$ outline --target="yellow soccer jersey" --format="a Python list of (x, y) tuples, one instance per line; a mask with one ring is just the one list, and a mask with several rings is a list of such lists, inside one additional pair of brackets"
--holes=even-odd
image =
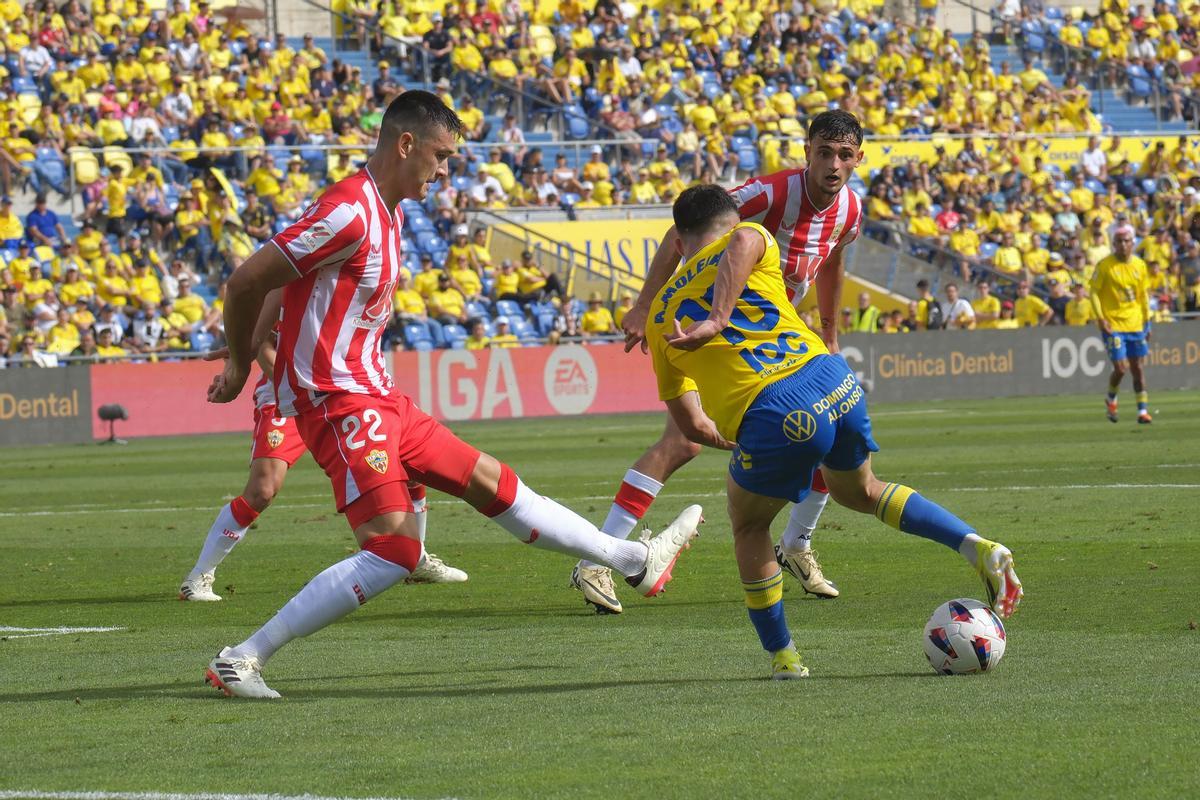
[[(766, 229), (756, 223), (742, 222), (727, 234), (706, 246), (686, 261), (655, 299), (646, 331), (658, 383), (660, 400), (672, 400), (691, 390), (698, 390), (705, 410), (725, 439), (735, 441), (744, 413), (763, 388), (795, 372), (815, 356), (829, 352), (819, 337), (805, 326), (787, 297), (782, 278), (778, 245)], [(766, 251), (752, 271), (732, 313), (728, 327), (695, 352), (669, 347), (662, 336), (673, 331), (675, 319), (685, 331), (692, 323), (706, 319), (710, 311), (718, 265), (734, 231), (746, 227), (761, 233), (767, 244)]]
[(1114, 254), (1106, 257), (1097, 264), (1089, 289), (1097, 318), (1103, 319), (1111, 325), (1114, 332), (1129, 333), (1142, 331), (1149, 319), (1149, 304), (1146, 290), (1147, 266), (1141, 258), (1132, 255), (1127, 262), (1120, 261)]

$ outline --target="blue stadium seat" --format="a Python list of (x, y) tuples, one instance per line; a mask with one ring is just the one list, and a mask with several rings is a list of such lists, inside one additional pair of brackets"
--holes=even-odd
[(592, 131), (591, 126), (588, 120), (581, 116), (569, 115), (565, 117), (567, 124), (567, 137), (574, 140), (581, 140), (589, 138)]
[(434, 224), (423, 213), (417, 214), (407, 215), (405, 222), (412, 232), (417, 234), (434, 230)]
[(543, 337), (548, 336), (553, 329), (557, 316), (557, 312), (553, 311), (541, 311), (537, 313), (535, 320), (537, 333)]
[(997, 244), (993, 242), (986, 242), (980, 245), (980, 257), (990, 262), (999, 248)]
[[(486, 322), (490, 320), (490, 314), (486, 306), (481, 303), (474, 301), (466, 303), (466, 309), (468, 316), (481, 319)], [(503, 302), (512, 302), (510, 301), (500, 301)]]
[(750, 172), (757, 172), (759, 165), (759, 156), (756, 148), (750, 146), (738, 150), (737, 153), (739, 159), (738, 168), (743, 171)]
[(523, 313), (520, 306), (516, 301), (510, 300), (497, 300), (495, 304), (497, 315), (504, 317), (510, 317), (523, 318)]
[(432, 347), (432, 339), (427, 329), (424, 325), (416, 324), (408, 324), (404, 326), (404, 338), (407, 345), (413, 349), (421, 349), (416, 346), (422, 342), (429, 343)]
[(428, 339), (417, 340), (412, 346), (412, 349), (416, 351), (431, 351), (435, 349), (432, 341)]

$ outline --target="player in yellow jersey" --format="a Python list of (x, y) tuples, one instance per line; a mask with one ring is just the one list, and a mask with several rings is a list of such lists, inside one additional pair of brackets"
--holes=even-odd
[(1114, 252), (1097, 263), (1089, 288), (1098, 326), (1104, 338), (1113, 367), (1105, 401), (1107, 418), (1115, 424), (1118, 420), (1117, 392), (1125, 373), (1130, 372), (1137, 399), (1139, 425), (1151, 423), (1142, 361), (1148, 353), (1147, 344), (1150, 338), (1150, 313), (1146, 283), (1149, 272), (1145, 262), (1133, 254), (1134, 230), (1126, 225), (1117, 228), (1113, 235)]
[(879, 449), (872, 437), (865, 393), (843, 356), (831, 354), (821, 338), (806, 327), (789, 300), (781, 276), (778, 244), (760, 224), (739, 221), (738, 205), (719, 185), (702, 185), (686, 189), (674, 204), (673, 216), (683, 263), (652, 301), (645, 331), (661, 395), (676, 425), (692, 442), (733, 451), (727, 481), (728, 505), (734, 537), (734, 549), (750, 615), (764, 648), (773, 654), (773, 678), (787, 679), (807, 676), (784, 618), (782, 599), (782, 569), (777, 560), (770, 531), (771, 522), (788, 501), (799, 502), (810, 492), (815, 471), (822, 467), (831, 496), (843, 506), (874, 515), (895, 528), (943, 543), (965, 556), (983, 579), (991, 605), (1003, 617), (1012, 614), (1023, 595), (1009, 549), (978, 536), (969, 525), (907, 487), (878, 480), (871, 471), (870, 454)]

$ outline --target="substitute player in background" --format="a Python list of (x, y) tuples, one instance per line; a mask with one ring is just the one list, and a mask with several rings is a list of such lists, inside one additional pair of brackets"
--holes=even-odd
[[(741, 219), (760, 223), (779, 243), (783, 285), (791, 302), (798, 307), (815, 281), (823, 341), (831, 352), (837, 352), (837, 317), (844, 276), (844, 249), (858, 236), (862, 217), (862, 201), (846, 184), (862, 157), (863, 128), (853, 114), (837, 110), (819, 114), (810, 123), (805, 151), (808, 166), (751, 179), (731, 192)], [(632, 465), (625, 475), (602, 530), (613, 537), (628, 538), (670, 476), (699, 453), (699, 447), (685, 438), (669, 416), (662, 437)], [(834, 583), (826, 579), (811, 546), (811, 538), (828, 498), (821, 474), (816, 475), (812, 493), (793, 507), (776, 552), (780, 565), (800, 582), (805, 591), (823, 598), (836, 598), (840, 592)], [(648, 308), (678, 265), (677, 231), (670, 228), (654, 257), (638, 300), (622, 321), (627, 352), (643, 340)], [(609, 571), (585, 561), (578, 563), (570, 581), (600, 613), (621, 613)]]
[(256, 326), (267, 294), (284, 287), (273, 380), (280, 414), (295, 417), (300, 435), (331, 481), (338, 511), (345, 514), (362, 550), (313, 577), (274, 617), (242, 643), (222, 649), (210, 662), (204, 678), (228, 694), (262, 699), (280, 696), (263, 682), (260, 669), (282, 646), (331, 624), (413, 573), (423, 556), (408, 481), (415, 480), (461, 498), (525, 543), (614, 567), (641, 593), (651, 597), (661, 592), (681, 551), (696, 534), (702, 510), (691, 505), (658, 537), (629, 542), (606, 536), (579, 515), (527, 488), (507, 465), (463, 442), (396, 390), (381, 349), (382, 334), (391, 317), (395, 284), (402, 267), (402, 199), (425, 199), (430, 184), (445, 179), (465, 126), (435, 94), (413, 90), (396, 96), (383, 115), (377, 146), (364, 169), (329, 188), (303, 215), (237, 269), (227, 283), (225, 319), (230, 358), (207, 392), (210, 402), (231, 402), (248, 379)]
[(850, 509), (873, 514), (888, 525), (944, 544), (962, 554), (981, 576), (993, 608), (1007, 618), (1023, 596), (1008, 548), (980, 537), (964, 522), (906, 486), (879, 481), (871, 470), (870, 453), (879, 450), (872, 437), (865, 393), (842, 356), (831, 355), (821, 339), (804, 325), (783, 289), (780, 272), (780, 248), (763, 226), (739, 220), (738, 205), (719, 185), (704, 185), (686, 189), (674, 204), (673, 213), (683, 264), (652, 304), (646, 333), (661, 396), (678, 428), (693, 442), (733, 450), (727, 482), (728, 505), (734, 537), (734, 549), (749, 612), (763, 647), (773, 655), (773, 678), (787, 679), (807, 676), (783, 614), (781, 569), (772, 546), (770, 523), (787, 501), (802, 502), (820, 467), (833, 498)]
[[(273, 344), (265, 342), (259, 350), (258, 362), (264, 373), (253, 389), (255, 402), (250, 473), (244, 491), (221, 509), (207, 535), (196, 563), (180, 587), (178, 595), (180, 600), (207, 602), (221, 601), (222, 597), (214, 592), (215, 569), (245, 536), (253, 523), (269, 506), (282, 487), (288, 471), (307, 450), (292, 417), (278, 416), (273, 387), (267, 376), (272, 373), (275, 353)], [(464, 571), (448, 565), (432, 553), (426, 553), (419, 566), (405, 581), (411, 583), (464, 583), (469, 577)], [(413, 501), (421, 542), (425, 540), (427, 504), (424, 485), (410, 481), (408, 488)]]
[(1138, 407), (1137, 423), (1149, 424), (1153, 421), (1148, 409), (1148, 395), (1144, 377), (1143, 360), (1149, 352), (1147, 346), (1151, 332), (1151, 319), (1146, 285), (1149, 273), (1146, 263), (1133, 253), (1134, 230), (1130, 225), (1117, 227), (1113, 235), (1114, 253), (1099, 261), (1090, 284), (1091, 299), (1098, 326), (1103, 336), (1113, 367), (1105, 400), (1107, 418), (1115, 424), (1118, 420), (1118, 390), (1126, 371), (1131, 374)]

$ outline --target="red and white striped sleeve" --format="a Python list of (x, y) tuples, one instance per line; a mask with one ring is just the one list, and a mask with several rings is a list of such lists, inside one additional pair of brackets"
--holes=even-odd
[(737, 204), (739, 215), (742, 221), (762, 223), (765, 218), (771, 204), (771, 188), (761, 177), (752, 177), (740, 186), (733, 189), (728, 192)]
[(277, 246), (300, 276), (304, 276), (317, 269), (333, 265), (339, 266), (359, 249), (365, 239), (367, 231), (361, 207), (345, 202), (318, 202), (312, 205), (300, 219), (273, 237), (271, 241)]

